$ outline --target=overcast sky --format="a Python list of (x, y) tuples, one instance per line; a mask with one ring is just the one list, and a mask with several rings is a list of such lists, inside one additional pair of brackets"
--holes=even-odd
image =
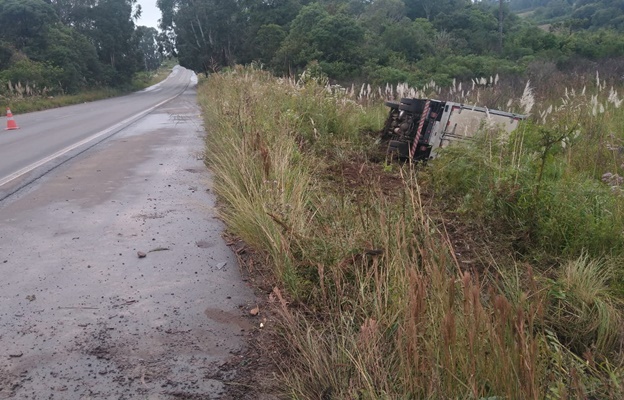
[(138, 25), (153, 27), (158, 29), (158, 21), (161, 17), (160, 11), (156, 5), (156, 0), (138, 0), (138, 4), (140, 4), (142, 9), (142, 15), (139, 20), (135, 22)]

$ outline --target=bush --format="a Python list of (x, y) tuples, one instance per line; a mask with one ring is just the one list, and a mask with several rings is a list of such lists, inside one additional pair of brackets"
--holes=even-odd
[(5, 90), (7, 94), (16, 94), (20, 96), (26, 96), (34, 94), (42, 94), (46, 93), (53, 94), (63, 91), (59, 84), (59, 80), (64, 72), (61, 68), (56, 67), (43, 63), (35, 62), (26, 58), (15, 62), (7, 69), (0, 71), (0, 87)]
[(509, 232), (518, 239), (518, 248), (525, 256), (534, 257), (544, 252), (552, 257), (577, 257), (586, 252), (593, 257), (609, 256), (618, 257), (624, 256), (624, 217), (621, 212), (624, 208), (624, 197), (616, 195), (610, 187), (581, 171), (570, 170), (567, 161), (571, 154), (563, 148), (560, 142), (553, 143), (547, 149), (544, 145), (552, 131), (526, 123), (505, 142), (497, 132), (482, 135), (470, 145), (450, 147), (436, 162), (431, 172), (434, 177), (437, 189), (444, 197), (454, 199), (465, 217), (497, 228), (502, 232)]

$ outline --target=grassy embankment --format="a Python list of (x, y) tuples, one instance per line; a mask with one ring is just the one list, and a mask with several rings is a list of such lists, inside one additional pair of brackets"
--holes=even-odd
[[(410, 166), (380, 162), (373, 132), (380, 130), (387, 110), (364, 89), (365, 99), (321, 86), (311, 78), (302, 83), (276, 79), (261, 71), (239, 69), (209, 78), (199, 90), (208, 130), (207, 162), (215, 173), (215, 188), (223, 202), (222, 214), (230, 229), (264, 257), (279, 285), (271, 295), (281, 311), (281, 331), (289, 358), (281, 361), (285, 391), (296, 399), (547, 398), (620, 398), (624, 397), (622, 354), (623, 198), (621, 181), (624, 107), (616, 107), (618, 100), (601, 81), (562, 99), (551, 89), (533, 108), (535, 119), (508, 137), (486, 133), (470, 147), (457, 147), (421, 171)], [(509, 107), (520, 108), (520, 94), (499, 84), (487, 89), (478, 85), (469, 92), (455, 89), (443, 94), (433, 85), (428, 85), (425, 96), (437, 91), (436, 97), (499, 99), (504, 91), (513, 96)], [(473, 260), (464, 259), (453, 247), (455, 233), (448, 234), (447, 220), (470, 231)], [(528, 107), (532, 97), (526, 92), (522, 106)]]
[(53, 96), (43, 95), (28, 86), (28, 84), (17, 83), (9, 85), (4, 96), (0, 94), (0, 105), (2, 105), (2, 115), (4, 115), (4, 108), (9, 107), (13, 114), (24, 113), (60, 107), (119, 96), (143, 89), (164, 80), (169, 74), (172, 67), (177, 63), (173, 62), (165, 61), (161, 67), (157, 71), (151, 72), (143, 72), (136, 74), (130, 87), (126, 88), (105, 88), (88, 90), (75, 94), (57, 95)]

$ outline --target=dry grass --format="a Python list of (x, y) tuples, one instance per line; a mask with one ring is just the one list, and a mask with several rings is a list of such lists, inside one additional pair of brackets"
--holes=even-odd
[(551, 290), (552, 303), (549, 307), (547, 318), (549, 325), (558, 332), (561, 339), (569, 347), (582, 354), (586, 349), (588, 343), (592, 343), (594, 354), (606, 355), (614, 349), (622, 333), (622, 317), (617, 302), (610, 293), (608, 286), (609, 281), (614, 277), (613, 271), (606, 265), (583, 254), (579, 259), (569, 261), (561, 270), (557, 279), (552, 282)]

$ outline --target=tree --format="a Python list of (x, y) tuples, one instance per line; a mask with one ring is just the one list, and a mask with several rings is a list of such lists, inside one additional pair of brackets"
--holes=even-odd
[(58, 80), (66, 92), (76, 92), (82, 89), (99, 84), (101, 81), (101, 75), (102, 67), (99, 61), (95, 48), (85, 36), (66, 26), (59, 24), (47, 30), (46, 39), (46, 44), (44, 60), (56, 66), (60, 67), (62, 71), (59, 73)]
[(297, 15), (302, 7), (301, 0), (267, 0), (263, 1), (251, 0), (242, 0), (239, 21), (242, 28), (241, 33), (244, 38), (241, 42), (242, 46), (237, 58), (241, 62), (247, 63), (255, 60), (259, 60), (266, 64), (270, 62), (279, 46), (288, 33), (289, 25)]
[(161, 64), (163, 56), (159, 50), (158, 35), (159, 35), (158, 30), (152, 27), (138, 26), (135, 31), (138, 41), (138, 47), (143, 60), (143, 66), (145, 70), (150, 71), (156, 70)]
[(6, 81), (26, 81), (33, 87), (46, 88), (51, 92), (57, 91), (74, 92), (99, 83), (101, 78), (101, 68), (94, 45), (83, 35), (72, 28), (61, 23), (53, 7), (41, 0), (0, 0), (0, 68), (5, 70), (3, 76)]
[(471, 5), (463, 9), (457, 9), (447, 14), (439, 14), (434, 21), (434, 26), (440, 31), (445, 30), (452, 34), (452, 36), (465, 44), (462, 49), (455, 49), (468, 53), (482, 54), (491, 52), (497, 50), (498, 34), (498, 22), (493, 12), (494, 9), (486, 5)]
[(250, 53), (252, 60), (258, 60), (266, 64), (270, 64), (273, 60), (274, 56), (280, 47), (283, 41), (287, 37), (287, 32), (280, 26), (276, 24), (268, 24), (260, 27), (256, 33), (253, 42), (253, 49)]
[(240, 47), (242, 39), (241, 34), (245, 29), (244, 20), (238, 2), (231, 0), (222, 1), (218, 0), (158, 0), (157, 4), (162, 13), (161, 30), (173, 33), (175, 37), (175, 47), (181, 65), (197, 71), (215, 71), (236, 61), (236, 54)]
[(364, 30), (353, 18), (341, 13), (332, 16), (320, 4), (312, 4), (303, 8), (292, 23), (290, 32), (284, 41), (278, 52), (277, 57), (284, 62), (283, 66), (289, 69), (301, 69), (313, 60), (329, 63), (344, 63), (355, 67), (363, 62), (360, 49), (364, 40)]
[(407, 12), (407, 16), (412, 19), (421, 18), (425, 18), (430, 21), (432, 21), (440, 14), (445, 14), (462, 9), (466, 6), (471, 4), (471, 0), (404, 0)]
[(109, 66), (109, 70), (113, 75), (109, 81), (112, 84), (118, 84), (127, 83), (140, 66), (140, 56), (137, 48), (139, 44), (134, 40), (133, 6), (137, 0), (100, 0), (95, 6), (89, 9), (88, 18), (92, 28), (85, 33), (93, 40), (101, 61)]
[(134, 73), (143, 66), (142, 55), (139, 49), (139, 41), (135, 31), (134, 20), (140, 16), (141, 9), (136, 0), (46, 0), (59, 16), (60, 21), (76, 30), (88, 38), (95, 47), (100, 61), (103, 65), (101, 81), (111, 85), (122, 85), (128, 83)]
[(387, 27), (396, 24), (401, 24), (406, 18), (406, 11), (405, 6), (402, 0), (378, 0), (369, 5), (360, 16), (364, 26), (366, 26), (367, 30), (378, 34), (382, 33)]
[(13, 43), (16, 49), (20, 50), (37, 40), (41, 39), (46, 27), (54, 23), (57, 19), (54, 10), (47, 4), (40, 0), (0, 0), (0, 37)]

